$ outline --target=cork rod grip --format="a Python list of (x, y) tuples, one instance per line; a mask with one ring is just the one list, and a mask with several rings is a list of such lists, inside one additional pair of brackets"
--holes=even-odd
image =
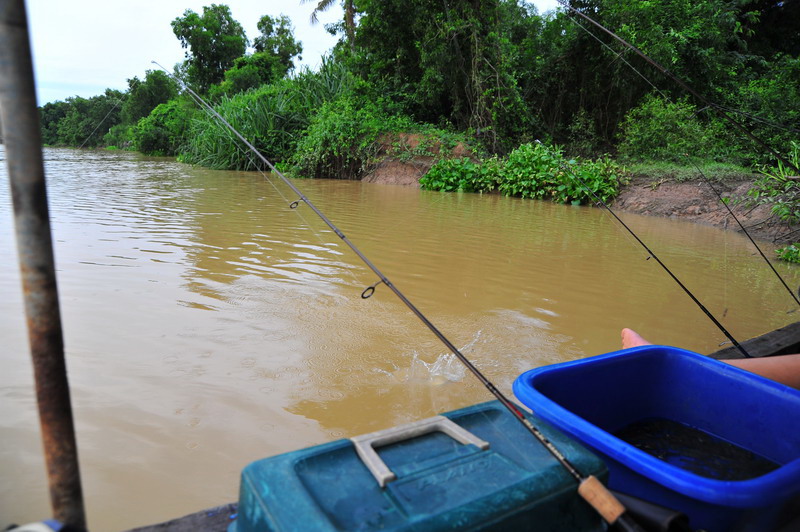
[(589, 476), (582, 481), (578, 488), (578, 493), (610, 524), (614, 524), (625, 511), (624, 507), (604, 485), (594, 476)]

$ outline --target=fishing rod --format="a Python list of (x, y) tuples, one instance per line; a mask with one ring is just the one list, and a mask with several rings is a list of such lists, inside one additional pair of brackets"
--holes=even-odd
[(582, 12), (571, 6), (567, 0), (557, 0), (557, 2), (570, 11), (576, 14), (613, 38), (638, 55), (649, 64), (655, 68), (705, 105), (715, 109), (721, 117), (769, 152), (788, 167), (799, 173), (800, 169), (789, 161), (764, 141), (736, 121), (720, 107), (709, 100), (656, 61), (609, 29)]
[(737, 223), (741, 229), (781, 283), (797, 304), (800, 305), (800, 300), (793, 290), (790, 288), (783, 278), (777, 271), (772, 263), (766, 256), (739, 219), (719, 192), (711, 183), (711, 181), (699, 167), (698, 165), (693, 162), (691, 162), (700, 175), (703, 176), (707, 184), (715, 194), (731, 216)]
[[(690, 159), (688, 154), (682, 154), (693, 165), (703, 179), (744, 233), (771, 270), (795, 302), (800, 306), (800, 300), (797, 295), (789, 286), (755, 241), (725, 200), (711, 182), (710, 178)], [(567, 17), (610, 52), (618, 58), (666, 100), (671, 100), (665, 93), (621, 55), (591, 32), (578, 21), (566, 14)], [(695, 115), (710, 107), (739, 113), (749, 117), (754, 120), (760, 121), (774, 127), (791, 131), (797, 131), (791, 128), (762, 120), (748, 113), (724, 107), (714, 103), (709, 103), (708, 106), (695, 113)]]
[[(700, 309), (720, 330), (746, 358), (753, 358), (715, 317), (660, 259), (616, 213), (608, 204), (589, 187), (584, 180), (563, 163), (559, 162), (559, 166), (582, 186), (585, 191), (589, 194), (611, 214), (616, 220), (645, 250), (649, 254), (648, 259), (653, 258), (690, 298)], [(535, 140), (539, 144), (544, 145), (541, 141)]]
[(643, 532), (616, 497), (593, 475), (584, 476), (544, 434), (455, 346), (360, 250), (309, 198), (286, 177), (235, 128), (200, 96), (183, 82), (154, 60), (153, 62), (175, 80), (209, 113), (226, 127), (298, 196), (288, 207), (296, 209), (301, 202), (309, 207), (356, 255), (380, 280), (366, 288), (360, 296), (365, 300), (373, 295), (377, 286), (384, 283), (406, 306), (458, 359), (482, 384), (550, 453), (578, 483), (578, 492), (584, 500), (592, 506), (605, 521), (623, 531)]

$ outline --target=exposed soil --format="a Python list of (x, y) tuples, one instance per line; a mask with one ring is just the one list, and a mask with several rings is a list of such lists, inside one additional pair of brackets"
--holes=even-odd
[[(375, 165), (364, 177), (362, 181), (372, 183), (412, 186), (418, 187), (420, 178), (426, 174), (433, 164), (434, 156), (439, 154), (440, 146), (434, 144), (424, 149), (431, 155), (410, 155), (419, 149), (424, 137), (418, 134), (400, 134), (393, 137), (383, 139)], [(472, 155), (468, 148), (462, 144), (458, 144), (448, 153), (453, 157), (471, 157)], [(396, 155), (398, 151), (411, 156), (401, 158)]]
[[(700, 180), (680, 182), (668, 179), (657, 179), (640, 175), (632, 178), (631, 183), (624, 188), (611, 207), (616, 210), (632, 212), (645, 215), (677, 218), (740, 232), (740, 227), (730, 215), (707, 182)], [(800, 239), (800, 228), (790, 226), (771, 214), (769, 206), (752, 207), (736, 199), (746, 199), (747, 192), (752, 185), (753, 179), (744, 175), (739, 179), (713, 183), (714, 188), (724, 197), (733, 198), (729, 204), (734, 213), (753, 238), (780, 244), (787, 244)], [(386, 142), (374, 167), (364, 178), (365, 182), (419, 187), (419, 180), (433, 165), (433, 156), (415, 156), (401, 159), (392, 155), (391, 145)], [(420, 143), (419, 135), (404, 135), (401, 140), (412, 150)], [(462, 145), (455, 148), (456, 156), (467, 156), (471, 155)]]
[[(615, 209), (647, 215), (677, 218), (740, 232), (740, 228), (707, 182), (703, 180), (687, 181), (656, 180), (643, 176), (637, 176), (632, 179), (630, 184), (624, 188), (613, 204)], [(750, 207), (743, 201), (734, 201), (746, 199), (747, 191), (751, 188), (753, 180), (744, 176), (738, 180), (728, 180), (721, 182), (713, 182), (713, 186), (723, 198), (731, 197), (733, 201), (729, 202), (732, 211), (753, 238), (782, 244), (791, 242), (798, 237), (798, 227), (792, 227), (772, 215), (768, 206)]]

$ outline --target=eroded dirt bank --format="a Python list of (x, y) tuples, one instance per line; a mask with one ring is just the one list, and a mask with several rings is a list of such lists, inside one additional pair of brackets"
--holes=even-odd
[[(707, 182), (703, 180), (678, 182), (667, 180), (658, 180), (638, 175), (625, 187), (612, 205), (615, 209), (647, 215), (678, 218), (741, 232), (739, 226), (726, 209)], [(790, 243), (798, 237), (799, 228), (790, 226), (771, 214), (769, 206), (751, 207), (744, 201), (747, 197), (747, 191), (751, 188), (753, 180), (743, 178), (739, 180), (729, 180), (722, 182), (713, 182), (714, 188), (724, 197), (732, 198), (728, 205), (753, 238), (770, 241), (779, 244)]]

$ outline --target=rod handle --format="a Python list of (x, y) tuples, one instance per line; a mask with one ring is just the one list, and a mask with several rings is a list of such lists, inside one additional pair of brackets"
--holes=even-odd
[(589, 476), (582, 480), (578, 488), (578, 493), (602, 516), (605, 521), (611, 525), (617, 524), (618, 520), (623, 530), (639, 531), (642, 529), (632, 521), (629, 516), (625, 516), (625, 508), (609, 490), (594, 476)]

